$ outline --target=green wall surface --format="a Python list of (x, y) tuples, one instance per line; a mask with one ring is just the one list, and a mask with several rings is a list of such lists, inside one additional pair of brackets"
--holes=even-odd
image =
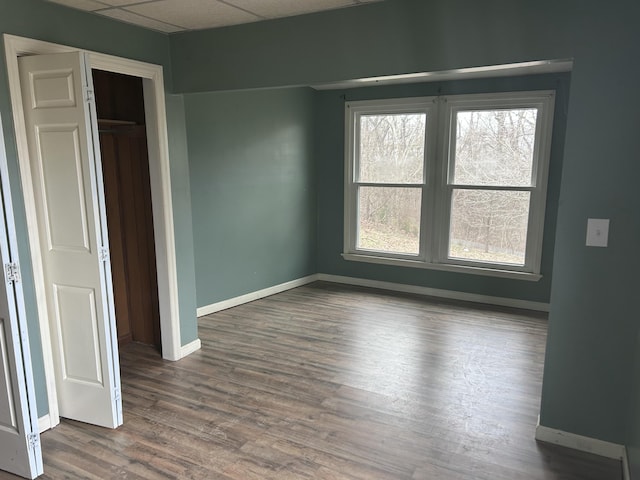
[[(640, 4), (630, 1), (581, 0), (520, 2), (501, 0), (389, 0), (351, 9), (171, 36), (175, 86), (178, 92), (193, 92), (316, 84), (370, 76), (442, 70), (508, 63), (570, 58), (574, 60), (567, 114), (567, 125), (555, 240), (548, 341), (540, 416), (542, 425), (617, 443), (626, 443), (632, 408), (630, 403), (637, 315), (633, 300), (638, 291), (640, 258), (632, 253), (640, 242), (640, 222), (636, 180), (640, 171), (637, 113), (640, 109), (640, 64), (635, 60), (640, 39)], [(610, 218), (611, 224), (609, 248), (585, 247), (587, 218)], [(341, 174), (318, 163), (318, 176), (320, 188)], [(340, 223), (339, 203), (332, 206), (337, 218), (324, 218), (319, 231), (320, 238), (330, 237), (326, 226)], [(507, 297), (515, 287), (490, 281), (486, 291)], [(389, 280), (401, 282), (419, 274), (388, 269)], [(442, 278), (445, 288), (457, 285), (460, 280), (448, 274)], [(321, 264), (339, 261), (334, 258), (321, 258)], [(343, 156), (337, 150), (320, 156)], [(373, 275), (366, 267), (362, 267), (363, 275)]]
[(314, 126), (314, 92), (310, 89), (298, 88), (245, 92), (234, 92), (185, 95), (185, 100), (190, 161), (196, 273), (197, 305), (203, 306), (306, 276), (315, 273), (316, 205), (313, 146)]
[[(167, 36), (39, 0), (0, 0), (0, 32), (52, 42), (162, 65), (165, 72), (165, 88), (171, 88), (171, 65), (169, 51), (169, 40)], [(4, 43), (2, 43), (2, 59), (0, 63), (0, 109), (4, 130), (19, 246), (28, 324), (39, 416), (47, 414), (48, 409), (42, 352), (24, 209), (20, 180), (4, 53)], [(188, 191), (188, 162), (185, 145), (179, 142), (180, 133), (170, 133), (171, 173), (178, 265), (182, 345), (196, 338), (195, 299), (193, 293), (193, 250), (190, 223), (190, 195)], [(182, 105), (168, 99), (167, 112), (169, 125), (184, 124), (184, 113)]]
[[(640, 63), (628, 60), (637, 56), (637, 47), (640, 43), (640, 5), (620, 2), (590, 11), (588, 16), (582, 17), (581, 28), (575, 39), (575, 65), (572, 75), (564, 164), (556, 240), (551, 306), (540, 421), (544, 425), (621, 444), (625, 444), (627, 427), (635, 407), (631, 401), (638, 322), (635, 300), (639, 290), (640, 257), (632, 254), (640, 243), (640, 219), (636, 180), (640, 175), (638, 124)], [(607, 218), (611, 220), (608, 248), (585, 247), (586, 218)]]
[(198, 339), (197, 322), (195, 318), (196, 306), (196, 296), (193, 229), (191, 203), (189, 162), (184, 101), (182, 95), (166, 95), (166, 101), (171, 180), (174, 220), (177, 278), (179, 290), (179, 307), (181, 344), (185, 345)]
[(550, 0), (513, 2), (506, 0), (387, 0), (363, 6), (217, 29), (175, 34), (170, 37), (176, 91), (184, 92), (309, 85), (375, 76), (435, 71), (536, 60), (572, 58), (571, 32), (575, 13), (587, 9), (584, 5), (597, 2), (564, 1), (560, 2)]
[[(548, 303), (550, 292), (556, 217), (561, 177), (569, 83), (570, 74), (558, 74), (447, 82), (437, 82), (399, 86), (373, 87), (345, 90), (336, 90), (319, 92), (316, 124), (323, 127), (316, 129), (316, 151), (318, 168), (318, 221), (319, 229), (318, 252), (318, 270), (323, 273), (422, 286), (477, 294)], [(542, 279), (535, 282), (414, 268), (399, 267), (344, 260), (341, 256), (343, 249), (344, 221), (344, 122), (346, 101), (423, 96), (429, 96), (530, 90), (556, 90), (556, 103), (547, 195), (547, 212), (544, 228), (544, 243), (541, 267)]]

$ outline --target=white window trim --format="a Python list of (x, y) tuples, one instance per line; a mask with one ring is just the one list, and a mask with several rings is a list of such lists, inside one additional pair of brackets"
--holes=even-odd
[[(359, 185), (367, 182), (356, 182), (357, 160), (358, 146), (355, 141), (357, 125), (357, 119), (363, 114), (380, 112), (391, 113), (427, 113), (427, 119), (425, 140), (429, 138), (435, 138), (437, 126), (436, 122), (429, 120), (437, 117), (437, 97), (413, 97), (411, 98), (347, 102), (345, 109), (346, 134), (345, 149), (345, 176), (346, 180), (345, 185), (344, 236), (344, 252), (378, 256), (380, 252), (356, 249), (358, 212), (357, 208), (357, 190)], [(424, 209), (427, 195), (423, 194), (428, 188), (427, 184), (432, 176), (427, 170), (428, 162), (424, 162), (423, 183), (409, 184), (375, 183), (380, 186), (399, 185), (410, 188), (419, 188), (423, 190), (422, 201), (422, 212)], [(384, 253), (383, 257), (407, 261), (405, 260), (426, 262), (426, 245), (421, 241), (419, 255), (407, 255), (391, 253)], [(426, 142), (425, 149), (425, 158), (432, 158), (435, 153), (435, 142)]]
[[(416, 97), (396, 99), (354, 101), (345, 103), (345, 169), (344, 248), (342, 256), (345, 260), (437, 270), (536, 281), (542, 277), (540, 272), (549, 162), (554, 111), (555, 92), (551, 90), (535, 91), (458, 95), (440, 97)], [(538, 108), (536, 143), (534, 149), (534, 161), (531, 186), (522, 189), (531, 192), (529, 224), (527, 231), (527, 247), (524, 265), (513, 265), (448, 258), (448, 247), (450, 204), (450, 195), (454, 187), (448, 184), (450, 165), (449, 156), (451, 126), (456, 111), (474, 109), (501, 108)], [(418, 256), (366, 250), (356, 248), (357, 232), (357, 192), (359, 184), (356, 180), (357, 160), (356, 130), (359, 116), (368, 113), (408, 113), (427, 112), (427, 122), (424, 173), (423, 183), (415, 186), (423, 189), (422, 201), (420, 250)]]

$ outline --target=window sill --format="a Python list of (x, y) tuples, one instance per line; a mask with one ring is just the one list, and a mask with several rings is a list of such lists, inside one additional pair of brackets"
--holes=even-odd
[(392, 258), (369, 255), (347, 253), (343, 253), (342, 256), (345, 260), (396, 266), (428, 269), (486, 276), (531, 281), (538, 281), (542, 278), (542, 274), (504, 270), (463, 265), (427, 263), (422, 261)]

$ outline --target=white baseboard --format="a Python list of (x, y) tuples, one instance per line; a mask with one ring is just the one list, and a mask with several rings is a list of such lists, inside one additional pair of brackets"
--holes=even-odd
[(631, 475), (629, 462), (628, 455), (628, 451), (626, 447), (624, 449), (624, 454), (622, 458), (622, 460), (623, 480), (631, 480)]
[(47, 414), (38, 418), (38, 425), (39, 433), (42, 433), (52, 428), (50, 416), (51, 415)]
[(180, 359), (181, 359), (200, 349), (201, 347), (201, 339), (197, 339), (185, 345), (181, 346), (180, 353)]
[(196, 316), (200, 317), (279, 293), (317, 281), (324, 281), (334, 283), (368, 287), (400, 292), (464, 301), (546, 312), (550, 311), (547, 303), (507, 298), (440, 289), (381, 281), (319, 273), (315, 274), (229, 299), (198, 308)]
[(626, 450), (624, 445), (617, 444), (572, 433), (543, 426), (538, 423), (535, 435), (536, 440), (554, 444), (597, 455), (605, 457), (624, 461), (626, 454)]
[(373, 280), (352, 277), (340, 276), (319, 273), (316, 280), (352, 285), (376, 288), (380, 289), (444, 298), (479, 303), (502, 306), (547, 312), (549, 311), (549, 304), (547, 303), (491, 296), (455, 291), (403, 284)]
[(197, 309), (197, 316), (200, 317), (207, 315), (243, 304), (292, 289), (304, 285), (311, 283), (318, 280), (317, 273), (309, 276), (304, 277), (243, 295), (226, 300), (214, 303)]

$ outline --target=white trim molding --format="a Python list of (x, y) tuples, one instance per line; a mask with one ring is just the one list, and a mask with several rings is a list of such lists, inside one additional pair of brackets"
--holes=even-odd
[(345, 260), (387, 265), (392, 265), (413, 268), (418, 268), (441, 271), (445, 271), (477, 275), (537, 282), (542, 278), (542, 274), (537, 274), (526, 272), (503, 270), (492, 268), (484, 268), (476, 266), (439, 263), (431, 263), (405, 259), (383, 257), (372, 255), (368, 255), (343, 253), (342, 256)]
[(338, 90), (371, 86), (398, 85), (417, 83), (485, 78), (492, 78), (550, 73), (570, 72), (573, 68), (573, 59), (553, 59), (546, 60), (463, 68), (450, 70), (413, 73), (361, 78), (339, 82), (311, 85), (314, 90)]
[(317, 274), (317, 280), (343, 284), (375, 288), (380, 289), (435, 297), (470, 302), (524, 309), (545, 312), (549, 312), (549, 304), (547, 303), (477, 294), (448, 290), (404, 284), (351, 277), (331, 275), (327, 274)]
[(287, 282), (263, 289), (204, 306), (197, 309), (197, 316), (200, 317), (224, 310), (285, 291), (314, 282), (318, 280), (318, 275), (314, 274), (309, 276), (304, 277)]
[(535, 436), (536, 440), (561, 446), (617, 460), (623, 460), (626, 455), (626, 448), (622, 445), (597, 439), (576, 434), (544, 426), (537, 423)]
[(367, 287), (399, 292), (477, 303), (516, 308), (545, 312), (549, 312), (549, 304), (547, 303), (491, 296), (418, 286), (343, 276), (318, 273), (287, 282), (201, 307), (197, 308), (197, 316), (201, 317), (247, 303), (317, 281), (322, 281), (347, 285)]
[(181, 346), (180, 353), (180, 359), (181, 359), (201, 349), (201, 341), (198, 337), (197, 339), (185, 345)]
[(57, 425), (52, 425), (51, 418), (52, 417), (48, 414), (38, 418), (38, 427), (39, 433), (42, 433), (52, 428)]

